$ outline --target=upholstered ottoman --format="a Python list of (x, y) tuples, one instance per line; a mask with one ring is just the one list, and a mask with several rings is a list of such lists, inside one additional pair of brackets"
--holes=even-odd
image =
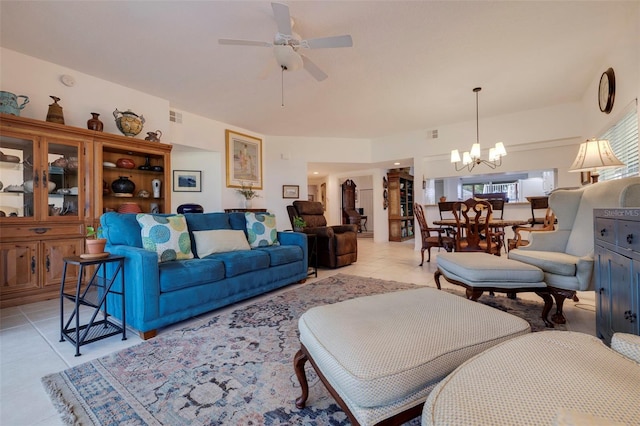
[(553, 328), (553, 323), (547, 318), (553, 304), (553, 300), (550, 294), (550, 290), (544, 282), (544, 274), (542, 270), (535, 266), (513, 260), (484, 253), (470, 252), (460, 252), (456, 253), (440, 253), (437, 258), (438, 269), (434, 274), (437, 288), (441, 290), (440, 275), (451, 283), (465, 287), (467, 298), (476, 301), (484, 291), (513, 293), (522, 292), (535, 292), (545, 301), (541, 317), (547, 327)]
[(294, 367), (301, 386), (302, 395), (295, 401), (299, 409), (305, 406), (309, 390), (305, 373), (305, 362), (309, 360), (320, 378), (354, 425), (399, 424), (419, 415), (424, 401), (434, 386), (464, 361), (498, 343), (530, 332), (530, 325), (522, 319), (506, 313), (433, 288), (422, 288), (364, 297), (313, 308), (304, 313), (299, 320), (301, 348), (294, 359)]
[(436, 386), (425, 403), (422, 418), (422, 426), (443, 425), (449, 426), (540, 425), (640, 425), (640, 358), (634, 358), (634, 345), (636, 357), (640, 355), (640, 336), (616, 334), (611, 349), (592, 335), (567, 331), (545, 331), (519, 337), (495, 346), (464, 363)]

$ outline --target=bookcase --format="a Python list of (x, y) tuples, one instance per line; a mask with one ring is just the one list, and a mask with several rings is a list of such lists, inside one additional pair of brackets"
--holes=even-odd
[(403, 241), (414, 238), (414, 217), (413, 213), (414, 191), (414, 186), (413, 176), (409, 174), (406, 170), (393, 170), (388, 172), (387, 176), (388, 184), (388, 198), (389, 206), (388, 210), (389, 232), (389, 241)]

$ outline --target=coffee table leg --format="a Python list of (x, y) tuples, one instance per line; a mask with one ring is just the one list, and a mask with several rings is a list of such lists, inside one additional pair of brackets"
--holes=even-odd
[(294, 368), (295, 372), (300, 384), (302, 393), (300, 397), (296, 399), (296, 407), (300, 409), (304, 408), (306, 401), (308, 397), (309, 390), (305, 370), (305, 365), (308, 359), (306, 355), (301, 348), (296, 354), (294, 358)]

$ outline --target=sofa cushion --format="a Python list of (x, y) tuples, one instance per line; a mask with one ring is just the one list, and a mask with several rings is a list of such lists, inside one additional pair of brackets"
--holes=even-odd
[(219, 281), (225, 278), (225, 267), (222, 261), (214, 259), (191, 259), (187, 260), (180, 260), (172, 262), (164, 262), (159, 265), (159, 279), (160, 291), (164, 293), (203, 284)]
[(220, 253), (215, 253), (204, 258), (207, 259), (215, 259), (224, 263), (225, 267), (225, 275), (227, 278), (262, 269), (268, 268), (270, 263), (270, 258), (268, 254), (260, 250), (251, 250), (249, 251), (240, 251)]
[(302, 248), (298, 246), (286, 246), (280, 245), (278, 246), (262, 247), (255, 249), (258, 251), (263, 251), (269, 255), (270, 259), (270, 266), (274, 266), (286, 264), (302, 260), (304, 255)]
[(109, 212), (102, 215), (100, 218), (103, 236), (107, 238), (109, 245), (123, 245), (142, 248), (142, 241), (140, 227), (135, 214), (125, 214), (113, 212)]
[(193, 234), (196, 245), (196, 252), (198, 257), (202, 258), (214, 253), (218, 253), (231, 251), (250, 250), (250, 247), (245, 236), (244, 232), (238, 230), (218, 229), (213, 230), (194, 231)]
[(561, 252), (526, 250), (516, 250), (509, 252), (509, 258), (518, 261), (533, 265), (548, 273), (572, 277), (576, 275), (577, 265), (579, 258), (575, 256)]
[(192, 235), (191, 242), (192, 251), (197, 258), (198, 258), (195, 240), (193, 237), (193, 231), (220, 229), (232, 229), (229, 216), (227, 213), (218, 212), (214, 213), (186, 213), (185, 216), (190, 234)]
[(278, 244), (277, 235), (276, 219), (275, 215), (267, 213), (259, 213), (245, 212), (247, 239), (252, 248), (269, 246)]
[(142, 213), (135, 216), (140, 225), (143, 248), (149, 251), (154, 251), (157, 253), (159, 262), (163, 262), (181, 259), (190, 259), (194, 257), (191, 248), (191, 240), (189, 235), (186, 221), (184, 215), (162, 215), (146, 214)]

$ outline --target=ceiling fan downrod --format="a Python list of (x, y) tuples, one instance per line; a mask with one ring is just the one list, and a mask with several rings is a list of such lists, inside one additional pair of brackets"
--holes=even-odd
[(281, 66), (281, 108), (284, 108), (284, 72), (286, 68), (285, 66)]

